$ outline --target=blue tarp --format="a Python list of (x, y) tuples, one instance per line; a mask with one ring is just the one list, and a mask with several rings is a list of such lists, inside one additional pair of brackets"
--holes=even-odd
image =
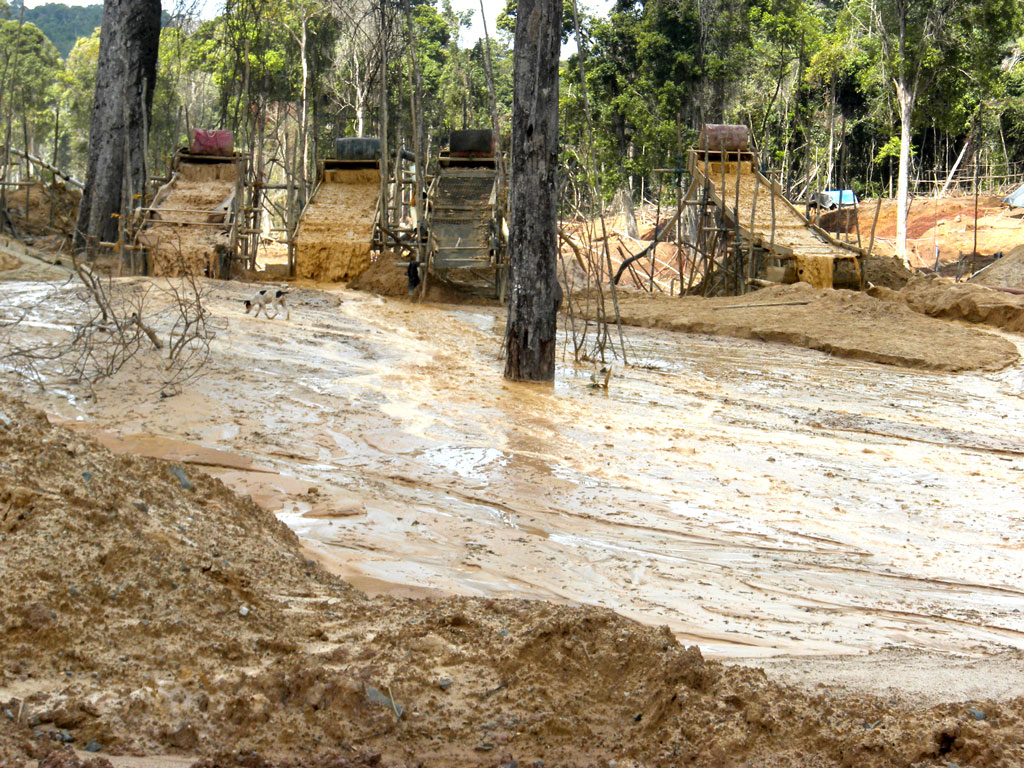
[(821, 193), (827, 196), (831, 201), (833, 206), (843, 205), (844, 206), (855, 205), (859, 202), (855, 193), (852, 189), (846, 189), (842, 190), (826, 190)]
[(1013, 192), (1002, 199), (1003, 202), (1013, 207), (1024, 207), (1024, 185), (1022, 185)]

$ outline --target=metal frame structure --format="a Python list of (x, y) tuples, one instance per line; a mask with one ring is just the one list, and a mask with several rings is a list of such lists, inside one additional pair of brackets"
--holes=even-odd
[(439, 152), (438, 172), (431, 182), (427, 196), (426, 226), (428, 239), (427, 270), (442, 279), (474, 292), (490, 295), (503, 302), (508, 284), (509, 264), (507, 241), (507, 203), (496, 157), (493, 152), (464, 152), (450, 149)]

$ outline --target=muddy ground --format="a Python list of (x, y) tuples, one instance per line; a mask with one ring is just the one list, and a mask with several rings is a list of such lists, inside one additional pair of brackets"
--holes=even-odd
[[(621, 319), (627, 325), (759, 340), (819, 350), (832, 356), (935, 371), (1000, 370), (1020, 359), (1016, 341), (964, 325), (950, 323), (927, 315), (983, 322), (1016, 331), (1024, 327), (1019, 298), (977, 286), (956, 285), (948, 281), (924, 280), (930, 288), (927, 298), (914, 281), (898, 293), (883, 288), (887, 302), (864, 293), (845, 290), (818, 290), (805, 283), (772, 287), (741, 296), (709, 298), (620, 293), (616, 298)], [(594, 319), (601, 316), (599, 301), (593, 296), (574, 299), (574, 310), (583, 317)], [(965, 293), (975, 298), (972, 305), (976, 310), (980, 303), (974, 294), (991, 299), (991, 313), (971, 312), (965, 305)], [(604, 298), (604, 316), (614, 317), (614, 299), (609, 295)]]
[[(981, 700), (934, 706), (908, 706), (897, 699), (824, 690), (810, 692), (773, 683), (759, 670), (707, 661), (696, 647), (683, 648), (666, 628), (645, 627), (606, 610), (523, 600), (449, 597), (418, 600), (363, 596), (305, 557), (294, 534), (271, 514), (190, 466), (111, 454), (75, 431), (49, 425), (46, 417), (0, 395), (0, 470), (4, 477), (0, 559), (6, 587), (1, 593), (0, 750), (5, 766), (110, 768), (124, 766), (347, 768), (351, 766), (672, 765), (854, 766), (943, 765), (1013, 766), (1024, 742), (1020, 701)], [(173, 760), (133, 759), (129, 756), (166, 751)]]
[[(417, 305), (337, 289), (296, 291), (290, 321), (254, 319), (241, 312), (251, 286), (210, 282), (216, 334), (206, 375), (174, 396), (161, 398), (158, 366), (135, 367), (90, 389), (47, 378), (44, 389), (7, 381), (62, 428), (17, 416), (31, 434), (3, 438), (0, 465), (29, 491), (0, 508), (39, 510), (9, 530), (0, 557), (5, 577), (18, 573), (18, 589), (5, 592), (0, 701), (31, 699), (37, 727), (125, 751), (212, 754), (232, 744), (274, 755), (382, 753), (384, 764), (531, 765), (679, 765), (1018, 765), (1021, 754), (1020, 704), (1003, 703), (1023, 691), (1024, 593), (1019, 563), (1024, 371), (1017, 361), (997, 371), (945, 374), (887, 366), (757, 341), (639, 329), (626, 330), (630, 367), (615, 364), (608, 391), (592, 387), (592, 367), (563, 363), (553, 388), (502, 383), (499, 309)], [(44, 301), (23, 324), (25, 333), (45, 340), (64, 332)], [(119, 452), (175, 461), (194, 491), (164, 464), (110, 457), (91, 446), (90, 437)], [(28, 304), (43, 287), (11, 282), (4, 300)], [(85, 714), (65, 717), (52, 696), (61, 691)], [(256, 502), (239, 501), (203, 471)], [(377, 598), (366, 599), (330, 574)], [(747, 667), (769, 665), (770, 679)], [(993, 336), (1013, 348), (1020, 337)]]

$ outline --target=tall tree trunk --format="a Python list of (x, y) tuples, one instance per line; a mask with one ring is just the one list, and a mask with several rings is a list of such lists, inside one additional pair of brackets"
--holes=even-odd
[(94, 101), (91, 116), (87, 171), (74, 242), (79, 250), (87, 244), (87, 238), (103, 241), (116, 240), (118, 229), (117, 215), (121, 213), (125, 174), (129, 176), (128, 188), (139, 194), (143, 189), (146, 179), (145, 166), (146, 128), (150, 123), (152, 100), (156, 75), (161, 16), (160, 0), (105, 0), (102, 22)]
[(510, 237), (511, 291), (506, 330), (506, 358), (505, 377), (512, 380), (552, 381), (554, 377), (558, 307), (562, 300), (556, 272), (557, 239), (558, 95), (558, 69), (562, 15), (562, 0), (519, 0), (514, 45), (514, 99), (512, 124), (510, 186)]
[(299, 41), (301, 64), (301, 111), (299, 127), (300, 131), (300, 148), (301, 152), (300, 165), (300, 176), (301, 182), (299, 204), (300, 208), (304, 205), (309, 181), (308, 165), (309, 145), (309, 128), (308, 124), (309, 100), (309, 68), (307, 56), (308, 22), (305, 8), (302, 12), (301, 25), (301, 33)]
[(836, 96), (835, 88), (836, 86), (836, 79), (834, 74), (831, 81), (829, 96), (828, 135), (828, 146), (826, 156), (827, 161), (825, 179), (825, 189), (831, 190), (835, 188), (833, 181), (834, 166), (835, 122)]
[(900, 80), (896, 82), (897, 98), (900, 110), (901, 132), (897, 187), (897, 220), (896, 243), (897, 254), (906, 265), (908, 262), (906, 248), (909, 187), (909, 173), (911, 142), (911, 128), (914, 105), (914, 96), (913, 89), (908, 89), (905, 83)]

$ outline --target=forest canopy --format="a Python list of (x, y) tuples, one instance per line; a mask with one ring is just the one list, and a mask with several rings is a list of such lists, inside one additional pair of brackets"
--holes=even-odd
[[(638, 198), (665, 183), (656, 169), (677, 169), (703, 122), (741, 123), (750, 126), (764, 167), (774, 169), (795, 197), (814, 189), (849, 187), (864, 195), (895, 193), (903, 123), (907, 123), (909, 179), (913, 190), (924, 195), (947, 174), (967, 144), (993, 176), (1010, 177), (1024, 169), (1024, 30), (1018, 1), (858, 0), (617, 0), (606, 15), (580, 8), (580, 47), (562, 61), (561, 142), (565, 168), (578, 171), (586, 134), (579, 65), (583, 55), (599, 187), (606, 199), (625, 186)], [(415, 0), (369, 4), (362, 0), (289, 0), (272, 4), (254, 0), (228, 0), (221, 15), (205, 21), (184, 13), (164, 19), (149, 148), (150, 166), (157, 172), (193, 127), (232, 128), (243, 148), (268, 126), (279, 129), (266, 151), (308, 186), (314, 182), (316, 159), (329, 155), (335, 137), (377, 134), (381, 118), (380, 81), (386, 77), (391, 143), (412, 146), (411, 94), (413, 51), (422, 86), (422, 118), (428, 155), (435, 153), (451, 129), (491, 126), (485, 41), (462, 42), (473, 12), (455, 11), (447, 0)], [(26, 10), (1, 3), (0, 104), (13, 144), (77, 176), (83, 172), (98, 45), (99, 5), (78, 9), (54, 3)], [(495, 100), (502, 131), (508, 131), (512, 93), (511, 26), (516, 4), (511, 1), (500, 19), (488, 19)], [(286, 154), (288, 130), (303, 142), (293, 162)], [(572, 2), (565, 2), (565, 36), (575, 36)], [(912, 107), (901, 101), (900, 78), (914, 88)], [(922, 22), (900, 27), (901, 9)]]

